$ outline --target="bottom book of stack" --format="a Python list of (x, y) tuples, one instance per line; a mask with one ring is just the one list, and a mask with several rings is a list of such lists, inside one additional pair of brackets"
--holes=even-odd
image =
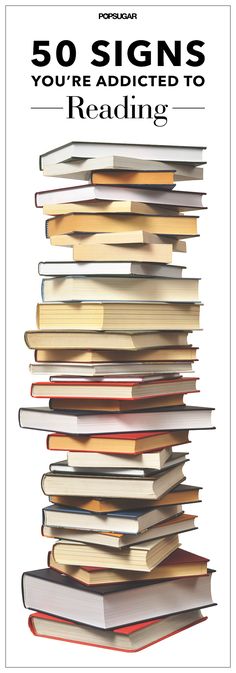
[(211, 594), (211, 570), (207, 569), (207, 559), (178, 549), (159, 565), (159, 576), (168, 579), (149, 579), (150, 575), (136, 581), (122, 581), (122, 576), (111, 582), (110, 572), (97, 568), (60, 565), (56, 562), (52, 551), (49, 556), (49, 568), (24, 573), (22, 581), (23, 600), (26, 608), (38, 610), (29, 616), (29, 626), (34, 635), (68, 641), (82, 644), (91, 645), (126, 651), (137, 651), (199, 623), (208, 618), (201, 614), (201, 609), (214, 605)]

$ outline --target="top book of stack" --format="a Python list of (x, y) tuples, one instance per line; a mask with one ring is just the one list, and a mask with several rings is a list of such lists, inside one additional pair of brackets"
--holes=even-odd
[(191, 147), (164, 145), (157, 145), (135, 144), (85, 142), (84, 142), (73, 141), (45, 153), (40, 156), (40, 169), (43, 170), (48, 166), (64, 162), (71, 162), (83, 159), (107, 157), (113, 155), (148, 161), (158, 162), (179, 163), (186, 163), (193, 166), (197, 166), (204, 163), (203, 154), (204, 147)]

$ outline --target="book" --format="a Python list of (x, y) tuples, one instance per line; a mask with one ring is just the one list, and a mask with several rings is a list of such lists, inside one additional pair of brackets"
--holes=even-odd
[(52, 569), (47, 568), (38, 570), (25, 572), (22, 578), (22, 586), (23, 602), (26, 608), (41, 611), (60, 617), (106, 629), (142, 620), (160, 617), (181, 611), (203, 608), (213, 605), (211, 593), (211, 573), (197, 577), (190, 577), (151, 581), (142, 583), (129, 582), (124, 585), (102, 585), (94, 587), (88, 587), (83, 584)]
[[(73, 260), (84, 262), (90, 261), (113, 262), (118, 262), (129, 261), (127, 262), (137, 261), (143, 263), (172, 263), (172, 258), (173, 246), (169, 243), (161, 243), (154, 244), (156, 243), (145, 244), (142, 246), (138, 245), (120, 246), (116, 245), (88, 244), (73, 244)], [(182, 246), (186, 244), (181, 241)]]
[(100, 545), (96, 545), (68, 540), (60, 540), (53, 544), (53, 554), (56, 561), (68, 565), (94, 565), (100, 567), (117, 568), (148, 572), (163, 560), (179, 546), (179, 540), (177, 535), (169, 535), (171, 536), (157, 538), (143, 542), (138, 543), (122, 549), (104, 548)]
[(129, 652), (137, 652), (149, 646), (195, 625), (199, 624), (208, 618), (202, 615), (201, 610), (195, 610), (169, 616), (159, 620), (148, 621), (104, 632), (104, 630), (67, 620), (64, 620), (41, 613), (34, 613), (29, 616), (29, 628), (35, 636), (43, 637), (76, 643), (106, 648), (114, 650)]
[(92, 512), (77, 508), (69, 508), (58, 505), (51, 505), (42, 510), (44, 526), (64, 528), (72, 528), (81, 530), (107, 532), (111, 531), (121, 533), (136, 535), (143, 532), (148, 528), (155, 526), (161, 522), (181, 514), (182, 512), (182, 505), (175, 505), (166, 507), (129, 510), (129, 509), (118, 512), (104, 513), (104, 514)]
[(130, 187), (126, 187), (82, 184), (84, 185), (41, 191), (35, 193), (35, 203), (36, 207), (41, 207), (49, 205), (66, 204), (87, 201), (94, 201), (98, 200), (100, 203), (105, 200), (110, 202), (123, 201), (127, 201), (156, 204), (162, 207), (166, 206), (170, 208), (172, 206), (176, 209), (183, 210), (187, 209), (194, 210), (203, 208), (202, 199), (204, 193), (199, 192), (181, 191), (169, 189), (157, 189), (153, 190)]
[(53, 398), (49, 400), (49, 407), (52, 409), (77, 410), (110, 412), (135, 411), (141, 409), (158, 408), (166, 405), (168, 399), (168, 406), (178, 406), (184, 404), (183, 395), (177, 393), (176, 395), (160, 396), (127, 400), (109, 399), (69, 398)]
[[(138, 576), (140, 582), (158, 579), (160, 580), (181, 577), (207, 575), (207, 563), (209, 559), (197, 555), (185, 550), (184, 551), (181, 547), (177, 549), (156, 567), (148, 573), (140, 572)], [(137, 580), (137, 575), (136, 571), (124, 571), (116, 569), (106, 569), (87, 566), (70, 566), (57, 563), (54, 558), (53, 553), (49, 551), (48, 560), (49, 567), (73, 578), (86, 585), (90, 586), (113, 583), (124, 583)]]
[(19, 412), (19, 421), (21, 427), (64, 433), (75, 434), (84, 434), (101, 433), (108, 434), (112, 432), (120, 433), (118, 432), (176, 430), (207, 429), (212, 428), (211, 417), (212, 408), (186, 406), (171, 408), (167, 407), (149, 411), (149, 410), (134, 412), (119, 413), (115, 414), (99, 413), (74, 412), (70, 411), (65, 412), (52, 410), (47, 407), (21, 408)]
[(189, 164), (176, 162), (170, 163), (166, 163), (159, 161), (155, 161), (112, 155), (114, 156), (104, 156), (81, 160), (80, 158), (73, 162), (64, 162), (47, 165), (43, 170), (43, 175), (47, 177), (59, 177), (71, 179), (87, 180), (91, 181), (91, 175), (93, 171), (120, 171), (174, 171), (174, 181), (185, 180), (203, 180), (203, 168)]
[(149, 263), (127, 262), (111, 262), (113, 263), (105, 262), (58, 262), (52, 261), (50, 262), (40, 262), (38, 266), (38, 271), (39, 275), (46, 276), (112, 276), (150, 277), (161, 277), (182, 278), (182, 271), (185, 267), (178, 265), (173, 265)]
[(195, 165), (201, 164), (203, 160), (203, 152), (206, 147), (165, 145), (135, 144), (131, 143), (127, 144), (122, 143), (98, 142), (72, 141), (61, 146), (55, 148), (40, 155), (39, 163), (41, 171), (52, 164), (64, 162), (73, 162), (74, 160), (88, 158), (96, 159), (113, 155), (117, 155), (131, 159), (185, 163)]
[(147, 451), (158, 451), (168, 447), (177, 446), (181, 444), (189, 443), (189, 434), (187, 430), (179, 430), (175, 431), (155, 432), (146, 432), (106, 434), (94, 434), (80, 435), (52, 434), (47, 436), (47, 449), (52, 450), (60, 450), (72, 452), (91, 452), (113, 454), (131, 454), (133, 462), (133, 456), (140, 454)]
[(146, 469), (161, 470), (169, 461), (178, 459), (181, 452), (173, 452), (171, 446), (157, 450), (152, 450), (145, 453), (141, 453), (137, 455), (128, 455), (120, 453), (116, 454), (103, 452), (89, 452), (81, 450), (79, 451), (69, 451), (67, 455), (68, 464), (72, 467), (84, 468), (115, 469)]
[[(193, 236), (197, 235), (197, 224), (198, 216), (185, 215), (172, 213), (168, 214), (164, 213), (160, 214), (149, 212), (151, 206), (146, 206), (147, 213), (141, 213), (134, 212), (140, 208), (145, 211), (144, 204), (135, 204), (130, 202), (130, 208), (126, 205), (126, 213), (106, 212), (94, 213), (92, 212), (88, 214), (79, 212), (66, 214), (60, 216), (52, 217), (46, 221), (45, 229), (46, 237), (50, 238), (57, 235), (65, 235), (77, 233), (84, 233), (88, 234), (121, 232), (125, 233), (134, 231), (141, 228), (147, 232), (158, 235), (189, 236)], [(122, 201), (117, 205), (124, 208)], [(79, 205), (76, 205), (77, 210)]]
[(163, 471), (152, 474), (152, 476), (139, 477), (129, 476), (114, 476), (78, 474), (72, 473), (50, 472), (43, 475), (41, 486), (45, 495), (68, 495), (68, 491), (71, 496), (91, 496), (95, 497), (122, 498), (125, 492), (127, 499), (140, 498), (140, 489), (142, 489), (142, 498), (151, 500), (159, 497), (179, 483), (184, 479), (183, 470), (183, 462), (181, 464)]
[(172, 378), (180, 374), (180, 372), (185, 373), (192, 372), (192, 361), (181, 361), (161, 362), (134, 362), (124, 363), (120, 362), (96, 363), (66, 363), (57, 361), (54, 363), (33, 363), (29, 365), (29, 370), (34, 374), (51, 374), (51, 380), (63, 377), (87, 378), (91, 377), (104, 378), (118, 377), (123, 379), (128, 377), (130, 378), (139, 376), (146, 377), (172, 376)]
[(183, 246), (182, 238), (191, 238), (188, 236), (158, 235), (154, 233), (147, 232), (140, 228), (139, 230), (135, 230), (122, 232), (96, 233), (81, 233), (77, 232), (66, 234), (55, 234), (50, 237), (50, 242), (52, 245), (73, 247), (75, 245), (97, 245), (95, 244), (109, 245), (130, 246), (128, 245), (142, 246), (145, 244), (158, 244), (162, 243), (171, 244), (174, 251), (184, 251), (181, 246)]
[(81, 362), (94, 364), (100, 362), (135, 362), (139, 363), (144, 362), (155, 362), (190, 361), (194, 362), (197, 358), (197, 348), (190, 346), (185, 347), (181, 346), (176, 348), (166, 347), (154, 349), (148, 349), (140, 350), (136, 352), (120, 350), (98, 350), (66, 349), (39, 349), (35, 350), (35, 362), (64, 362)]
[(198, 301), (198, 279), (190, 278), (173, 279), (171, 278), (157, 278), (153, 279), (147, 278), (122, 278), (102, 277), (104, 278), (90, 277), (89, 279), (81, 277), (60, 277), (43, 279), (41, 288), (42, 296), (42, 300), (46, 302), (87, 301), (139, 301), (150, 301), (151, 296), (153, 301), (176, 302), (193, 302)]
[(128, 215), (126, 214), (145, 215), (167, 215), (178, 216), (179, 210), (173, 206), (169, 208), (166, 206), (135, 201), (126, 200), (115, 200), (111, 201), (107, 200), (98, 200), (97, 200), (62, 203), (47, 204), (43, 206), (43, 214), (48, 215), (59, 216), (63, 215), (80, 214), (86, 215), (107, 214)]
[(83, 530), (71, 527), (63, 527), (44, 524), (42, 528), (42, 536), (52, 538), (58, 538), (62, 541), (66, 540), (105, 547), (109, 547), (113, 549), (119, 549), (128, 548), (133, 545), (136, 547), (137, 544), (151, 540), (155, 540), (175, 534), (178, 534), (194, 530), (196, 529), (195, 522), (195, 515), (182, 514), (163, 523), (149, 527), (147, 530), (136, 534), (127, 534), (116, 532), (102, 532)]
[(175, 182), (181, 180), (203, 180), (203, 168), (195, 166), (190, 164), (174, 162), (166, 163), (159, 161), (144, 160), (137, 158), (131, 158), (114, 155), (112, 156), (96, 157), (88, 159), (78, 159), (73, 162), (63, 162), (56, 164), (50, 164), (43, 169), (43, 175), (47, 177), (60, 177), (70, 179), (86, 180), (91, 181), (91, 175), (93, 171), (148, 171), (170, 171), (174, 172), (174, 176)]
[(130, 500), (128, 499), (109, 499), (83, 498), (74, 496), (60, 496), (54, 495), (49, 497), (49, 501), (55, 504), (59, 504), (64, 506), (82, 509), (83, 508), (92, 512), (102, 512), (100, 513), (119, 511), (121, 512), (125, 509), (130, 509), (139, 507), (144, 508), (168, 506), (168, 507), (177, 504), (184, 504), (201, 502), (199, 495), (201, 487), (188, 485), (182, 482), (159, 498), (151, 501), (143, 499)]
[[(69, 464), (67, 460), (63, 460), (50, 464), (49, 469), (53, 472), (64, 472), (84, 474), (93, 474), (97, 476), (102, 475), (114, 476), (118, 475), (123, 476), (127, 475), (134, 476), (143, 476), (155, 473), (157, 469), (143, 466), (134, 466), (130, 465), (125, 467), (94, 467), (96, 466), (83, 467)], [(162, 467), (157, 471), (161, 471), (178, 464), (186, 461), (187, 452), (176, 452), (170, 456)]]
[[(69, 247), (73, 248), (73, 255), (75, 260), (85, 262), (89, 262), (93, 261), (98, 262), (125, 262), (136, 261), (142, 263), (166, 263), (166, 256), (171, 253), (176, 252), (185, 253), (187, 249), (186, 241), (182, 240), (184, 237), (164, 236), (158, 236), (149, 233), (145, 234), (145, 242), (142, 244), (140, 239), (132, 233), (133, 242), (127, 242), (128, 236), (121, 238), (126, 239), (119, 243), (106, 242), (108, 234), (93, 234), (87, 237), (76, 234), (69, 234), (57, 235), (50, 237), (50, 241), (51, 245), (56, 246)], [(158, 246), (167, 246), (161, 250)], [(99, 236), (100, 240), (96, 238)]]
[(150, 397), (173, 394), (195, 392), (197, 378), (164, 379), (135, 381), (114, 382), (94, 381), (73, 380), (75, 381), (41, 382), (33, 383), (31, 387), (31, 396), (35, 398), (89, 398), (102, 399), (106, 398), (126, 400), (146, 397)]
[(119, 304), (112, 302), (103, 302), (90, 302), (70, 303), (56, 304), (58, 303), (37, 304), (37, 327), (40, 329), (76, 329), (96, 331), (107, 330), (138, 330), (142, 331), (167, 330), (182, 330), (187, 331), (199, 328), (199, 321), (200, 305), (191, 303), (157, 303), (148, 302), (144, 303), (140, 302), (131, 303), (119, 302)]
[(110, 171), (106, 170), (101, 171), (97, 170), (92, 171), (88, 179), (91, 185), (106, 185), (126, 187), (129, 186), (137, 186), (147, 188), (154, 188), (166, 185), (174, 186), (175, 180), (175, 170), (168, 170), (163, 168), (162, 170), (143, 171), (141, 170), (118, 170), (114, 169)]
[(155, 348), (171, 346), (187, 346), (188, 331), (137, 332), (132, 331), (116, 332), (112, 331), (106, 332), (99, 332), (83, 331), (74, 329), (70, 330), (54, 330), (26, 331), (24, 336), (26, 345), (30, 348), (35, 349), (39, 348), (68, 349), (97, 349), (101, 350), (106, 349), (117, 350), (117, 344), (119, 344), (119, 350), (137, 351), (143, 349)]

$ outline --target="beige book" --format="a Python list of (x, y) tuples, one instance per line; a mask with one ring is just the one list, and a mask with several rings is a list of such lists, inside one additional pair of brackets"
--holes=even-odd
[(69, 276), (65, 277), (57, 277), (44, 279), (42, 282), (42, 295), (43, 301), (59, 302), (70, 301), (142, 301), (149, 301), (151, 298), (153, 301), (176, 302), (193, 302), (198, 301), (198, 279), (186, 278), (175, 279), (171, 278), (142, 278), (100, 277), (80, 277)]
[(142, 229), (146, 232), (162, 235), (188, 236), (197, 234), (197, 217), (172, 213), (160, 215), (142, 214), (137, 214), (130, 212), (124, 214), (115, 213), (85, 214), (74, 213), (61, 216), (53, 217), (46, 221), (46, 229), (48, 237), (64, 234), (83, 233), (117, 233), (121, 232), (125, 233), (135, 231)]
[(178, 535), (172, 535), (164, 538), (160, 538), (130, 546), (128, 549), (123, 549), (113, 550), (96, 545), (79, 543), (70, 541), (60, 541), (54, 544), (53, 549), (53, 555), (56, 562), (68, 565), (79, 565), (109, 568), (116, 568), (148, 572), (154, 568), (179, 547)]
[(196, 359), (197, 349), (189, 346), (189, 347), (149, 349), (141, 350), (137, 352), (108, 350), (98, 351), (73, 349), (39, 349), (35, 351), (35, 358), (36, 362), (85, 362), (89, 363), (104, 362), (146, 362), (193, 361)]
[(62, 203), (54, 204), (47, 204), (43, 206), (43, 213), (47, 215), (60, 215), (78, 213), (125, 213), (123, 214), (130, 213), (152, 215), (161, 215), (176, 214), (179, 212), (177, 208), (170, 208), (153, 204), (148, 204), (143, 202), (125, 201), (117, 201), (93, 200), (89, 202)]
[[(207, 574), (207, 559), (192, 554), (179, 548), (177, 551), (172, 553), (169, 557), (154, 568), (148, 574), (144, 572), (139, 572), (139, 581), (155, 579), (167, 579), (175, 577), (197, 576)], [(83, 583), (89, 586), (104, 584), (137, 581), (136, 571), (123, 571), (116, 569), (91, 568), (61, 564), (56, 562), (52, 550), (49, 554), (48, 563), (50, 567)], [(183, 558), (181, 553), (183, 551)]]
[[(170, 236), (159, 236), (146, 232), (139, 231), (141, 232), (127, 232), (127, 235), (123, 233), (114, 234), (96, 234), (80, 236), (79, 234), (59, 234), (50, 237), (50, 244), (56, 246), (71, 247), (79, 245), (85, 246), (86, 245), (92, 246), (97, 244), (119, 246), (142, 246), (145, 244), (162, 244), (171, 245), (174, 252), (186, 252), (186, 242), (177, 238)], [(109, 259), (109, 250), (107, 250), (108, 256)]]
[(144, 330), (190, 330), (199, 329), (199, 322), (200, 306), (196, 304), (164, 303), (125, 303), (121, 302), (115, 303), (74, 302), (58, 304), (57, 303), (37, 304), (37, 325), (39, 329), (70, 329), (93, 330), (127, 330), (131, 329), (143, 331)]
[(166, 244), (151, 244), (140, 246), (138, 245), (126, 246), (100, 245), (102, 244), (92, 245), (73, 245), (73, 257), (74, 261), (129, 261), (152, 262), (172, 263), (172, 245)]
[[(116, 350), (119, 343), (119, 350), (125, 351), (128, 350), (129, 352), (152, 348), (157, 348), (165, 346), (187, 346), (188, 331), (138, 332), (131, 331), (123, 332), (114, 332), (114, 331), (98, 333), (79, 331), (73, 329), (72, 331), (68, 330), (40, 331), (29, 331), (25, 332), (25, 342), (28, 347), (34, 349), (40, 348), (51, 349), (88, 349), (105, 350), (109, 349)], [(56, 361), (61, 360), (57, 356)]]

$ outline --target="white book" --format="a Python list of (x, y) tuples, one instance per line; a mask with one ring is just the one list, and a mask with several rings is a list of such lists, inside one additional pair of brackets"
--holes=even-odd
[[(49, 468), (51, 472), (58, 472), (86, 474), (93, 474), (97, 475), (101, 474), (113, 476), (117, 475), (122, 476), (130, 475), (131, 476), (144, 476), (157, 471), (155, 467), (145, 466), (132, 466), (131, 460), (128, 466), (121, 467), (111, 466), (113, 467), (95, 466), (93, 460), (93, 466), (84, 466), (69, 464), (67, 460), (63, 460), (50, 464)], [(173, 466), (186, 462), (186, 456), (187, 452), (175, 452), (163, 466), (158, 468), (159, 472)], [(75, 452), (76, 454), (81, 452)]]
[(68, 262), (40, 262), (38, 268), (39, 275), (44, 276), (130, 276), (159, 277), (182, 278), (182, 272), (186, 267), (178, 265), (174, 265), (153, 263), (125, 262)]
[[(167, 407), (156, 410), (120, 413), (96, 413), (55, 411), (45, 407), (20, 408), (19, 417), (20, 426), (26, 428), (44, 430), (48, 432), (58, 432), (64, 434), (103, 434), (128, 432), (194, 429), (208, 429), (212, 428), (211, 418), (212, 408), (186, 406), (170, 408)], [(121, 497), (125, 497), (123, 492)]]
[(150, 297), (155, 301), (172, 302), (196, 302), (199, 300), (198, 291), (198, 279), (194, 278), (138, 278), (104, 277), (100, 278), (94, 277), (86, 278), (80, 277), (68, 276), (66, 277), (58, 277), (43, 279), (41, 287), (42, 300), (45, 302), (84, 301), (128, 301), (132, 302), (141, 301), (149, 301)]
[(141, 171), (175, 171), (174, 181), (183, 180), (199, 180), (203, 179), (203, 169), (192, 165), (175, 163), (170, 163), (118, 156), (104, 156), (81, 160), (80, 158), (73, 162), (57, 163), (45, 166), (43, 173), (45, 176), (60, 177), (69, 179), (90, 180), (92, 171), (102, 170)]
[(167, 466), (171, 463), (173, 465), (173, 461), (178, 460), (180, 456), (184, 456), (189, 453), (186, 450), (184, 453), (176, 451), (172, 452), (172, 447), (166, 447), (159, 450), (152, 450), (146, 453), (141, 453), (137, 455), (116, 454), (81, 451), (69, 451), (67, 455), (67, 464), (73, 467), (95, 469), (97, 468), (102, 469), (149, 469), (159, 470)]
[(29, 369), (32, 374), (47, 374), (47, 373), (61, 376), (90, 377), (99, 376), (113, 376), (117, 374), (124, 377), (130, 374), (136, 375), (154, 374), (164, 374), (168, 373), (172, 374), (181, 372), (185, 373), (192, 372), (192, 361), (174, 361), (172, 362), (163, 362), (139, 363), (135, 362), (113, 363), (99, 363), (96, 365), (92, 365), (85, 363), (44, 363), (29, 364)]
[[(42, 512), (43, 520), (43, 525), (49, 526), (78, 529), (81, 530), (107, 532), (111, 531), (121, 533), (134, 535), (145, 531), (146, 529), (178, 515), (182, 514), (182, 505), (177, 505), (162, 507), (152, 507), (144, 509), (137, 507), (137, 509), (119, 511), (103, 514), (89, 511), (77, 508), (70, 508), (57, 505), (52, 505), (44, 508)], [(57, 533), (54, 537), (60, 537)]]
[(137, 534), (112, 534), (93, 531), (78, 530), (66, 527), (66, 528), (54, 526), (44, 526), (42, 533), (45, 537), (50, 537), (62, 540), (70, 540), (76, 542), (88, 543), (105, 547), (112, 547), (115, 549), (119, 549), (147, 541), (167, 536), (196, 530), (194, 519), (194, 515), (185, 515), (166, 521), (164, 524), (151, 526), (147, 530)]
[(148, 203), (152, 203), (163, 206), (170, 206), (175, 208), (198, 209), (203, 209), (202, 198), (205, 193), (196, 192), (161, 189), (152, 190), (126, 187), (117, 187), (85, 184), (85, 186), (80, 186), (37, 192), (35, 196), (36, 207), (42, 207), (46, 205), (80, 202), (83, 201), (106, 200), (111, 201), (131, 201)]
[(68, 161), (72, 162), (76, 159), (108, 157), (108, 155), (117, 155), (137, 159), (167, 162), (175, 162), (186, 163), (196, 165), (200, 164), (204, 161), (203, 154), (204, 146), (185, 146), (163, 145), (139, 144), (129, 143), (131, 144), (118, 143), (73, 141), (48, 151), (40, 156), (40, 166), (41, 170), (50, 165), (61, 162)]

